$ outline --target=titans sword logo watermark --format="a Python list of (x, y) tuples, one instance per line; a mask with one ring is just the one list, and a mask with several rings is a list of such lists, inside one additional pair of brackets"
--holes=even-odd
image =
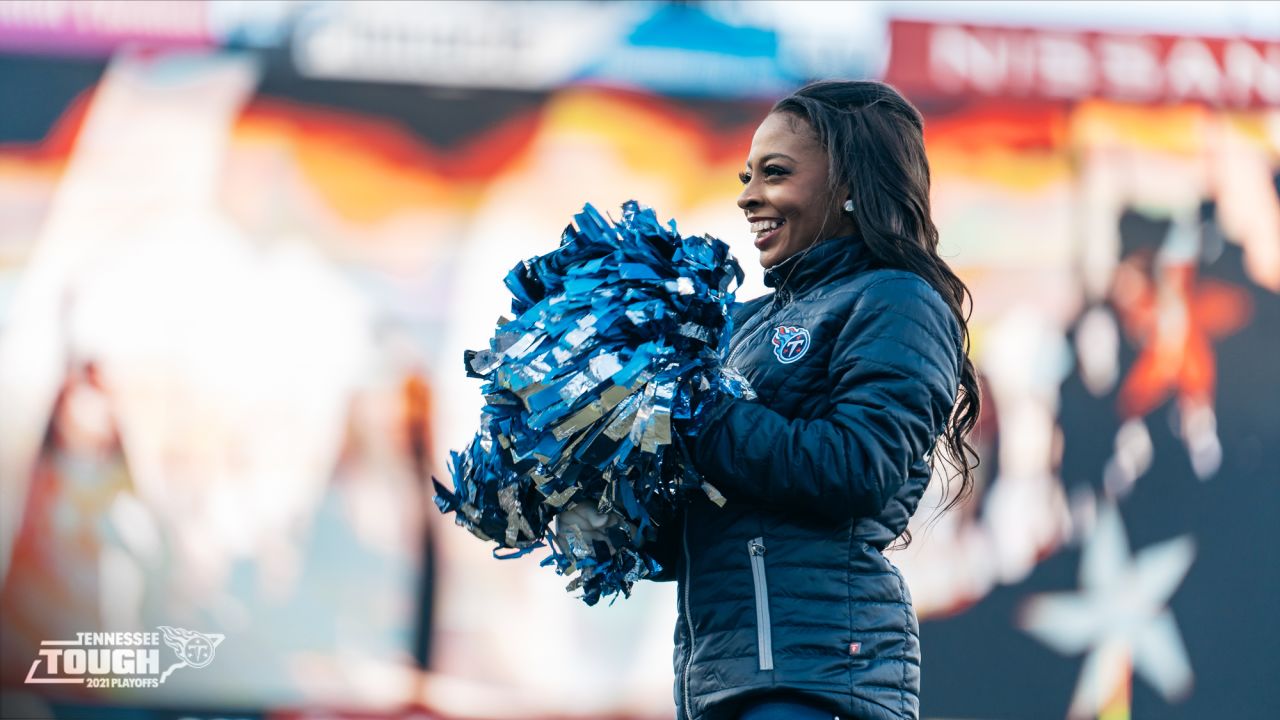
[[(174, 671), (184, 667), (203, 668), (213, 661), (216, 649), (226, 637), (221, 634), (208, 634), (167, 626), (158, 626), (159, 632), (79, 632), (74, 640), (44, 640), (24, 682), (31, 684), (76, 684), (97, 688), (125, 688), (160, 687)], [(161, 670), (161, 640), (177, 655), (177, 660)]]

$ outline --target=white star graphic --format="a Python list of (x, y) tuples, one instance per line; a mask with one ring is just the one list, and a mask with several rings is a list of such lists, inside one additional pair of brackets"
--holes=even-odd
[(1101, 509), (1095, 529), (1084, 544), (1080, 569), (1081, 592), (1040, 594), (1029, 599), (1018, 620), (1022, 628), (1061, 654), (1074, 655), (1087, 651), (1068, 716), (1094, 718), (1121, 685), (1129, 683), (1129, 664), (1169, 701), (1186, 695), (1192, 686), (1193, 672), (1172, 612), (1165, 606), (1193, 564), (1196, 547), (1188, 534), (1147, 547), (1132, 558), (1119, 510), (1110, 502)]

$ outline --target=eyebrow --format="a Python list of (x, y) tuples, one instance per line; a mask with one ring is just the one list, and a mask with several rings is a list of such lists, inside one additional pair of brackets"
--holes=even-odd
[[(797, 162), (794, 158), (782, 153), (769, 153), (758, 160), (762, 164), (772, 159), (779, 158), (793, 162)], [(747, 169), (751, 167), (751, 164), (748, 160), (746, 164)]]

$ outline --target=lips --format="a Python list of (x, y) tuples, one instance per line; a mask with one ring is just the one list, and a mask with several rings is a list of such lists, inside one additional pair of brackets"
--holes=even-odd
[(786, 221), (782, 219), (774, 219), (759, 219), (751, 221), (751, 231), (757, 235), (754, 242), (756, 248), (762, 250), (777, 236), (785, 225)]

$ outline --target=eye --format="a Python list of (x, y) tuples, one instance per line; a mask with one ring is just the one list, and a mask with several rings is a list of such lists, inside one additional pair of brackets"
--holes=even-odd
[(751, 177), (749, 174), (745, 172), (739, 172), (738, 178), (743, 185), (745, 185), (750, 182)]
[(766, 165), (763, 170), (767, 178), (768, 177), (772, 177), (783, 176), (789, 174), (789, 170), (777, 165)]

